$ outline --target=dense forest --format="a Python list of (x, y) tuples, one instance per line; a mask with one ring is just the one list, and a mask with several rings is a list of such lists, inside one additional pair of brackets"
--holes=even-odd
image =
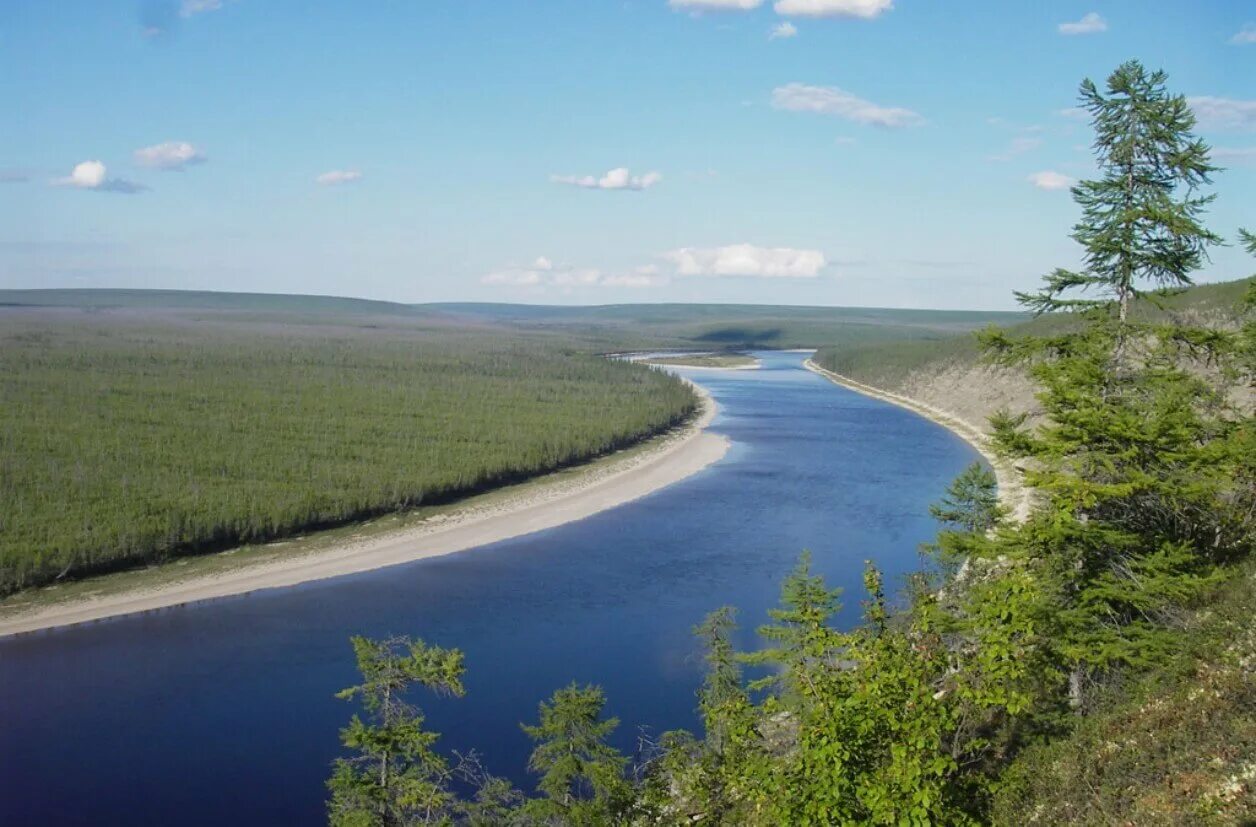
[[(697, 697), (704, 733), (667, 732), (644, 758), (631, 762), (607, 743), (618, 722), (603, 715), (605, 699), (598, 687), (571, 685), (544, 701), (525, 730), (536, 743), (529, 766), (539, 779), (531, 796), (485, 774), (474, 759), (449, 760), (408, 699), (413, 688), (462, 695), (462, 653), (414, 639), (352, 640), (363, 681), (340, 695), (362, 706), (342, 735), (346, 751), (329, 780), (332, 824), (895, 824), (1240, 824), (1256, 820), (1256, 687), (1252, 551), (1256, 519), (1256, 421), (1232, 391), (1256, 375), (1256, 289), (1242, 297), (1243, 325), (1223, 330), (1176, 316), (1134, 312), (1139, 296), (1184, 288), (1219, 238), (1203, 224), (1213, 168), (1184, 97), (1168, 92), (1165, 75), (1132, 62), (1120, 66), (1102, 86), (1083, 82), (1080, 105), (1092, 115), (1098, 176), (1072, 190), (1082, 212), (1073, 236), (1085, 252), (1082, 270), (1056, 270), (1020, 301), (1037, 314), (1067, 314), (1067, 321), (1028, 331), (987, 330), (978, 342), (987, 359), (1023, 370), (1036, 389), (1038, 417), (999, 412), (991, 423), (998, 450), (1018, 463), (1038, 500), (1023, 523), (1001, 512), (992, 476), (977, 465), (956, 480), (934, 512), (944, 528), (925, 551), (931, 562), (895, 602), (875, 567), (865, 570), (864, 623), (848, 633), (832, 628), (839, 595), (812, 573), (806, 555), (788, 577), (757, 651), (734, 650), (735, 610), (717, 610), (698, 627), (709, 669)], [(1256, 237), (1244, 233), (1241, 242), (1256, 255)]]
[(8, 317), (0, 342), (0, 536), (0, 593), (71, 577), (292, 534), (460, 496), (597, 457), (678, 424), (695, 410), (698, 398), (682, 381), (659, 371), (501, 332), (448, 329), (393, 329), (384, 336), (369, 328), (330, 324), (270, 326), (264, 321), (199, 325), (183, 320), (152, 321), (36, 312)]

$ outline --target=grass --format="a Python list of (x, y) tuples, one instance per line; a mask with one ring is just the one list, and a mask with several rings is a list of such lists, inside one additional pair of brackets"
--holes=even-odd
[(481, 492), (606, 454), (679, 423), (695, 409), (696, 397), (683, 383), (660, 372), (517, 334), (416, 325), (376, 328), (325, 320), (319, 324), (199, 320), (182, 316), (151, 321), (125, 315), (8, 310), (0, 340), (0, 494), (0, 592), (333, 526)]

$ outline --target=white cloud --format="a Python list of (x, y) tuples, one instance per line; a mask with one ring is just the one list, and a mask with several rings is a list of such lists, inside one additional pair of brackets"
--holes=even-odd
[(1042, 139), (1028, 136), (1019, 136), (1012, 139), (1008, 146), (1003, 152), (989, 156), (989, 160), (1003, 161), (1007, 161), (1031, 151), (1041, 146), (1043, 142)]
[(1249, 45), (1256, 44), (1256, 23), (1248, 23), (1241, 28), (1234, 36), (1230, 38), (1229, 43), (1235, 45)]
[(1201, 127), (1217, 129), (1243, 129), (1256, 128), (1256, 100), (1241, 100), (1210, 96), (1188, 97), (1187, 102), (1197, 117)]
[(626, 274), (604, 276), (600, 281), (601, 285), (611, 287), (619, 287), (639, 289), (662, 285), (667, 283), (667, 278), (659, 274), (658, 268), (653, 265), (643, 265)]
[(63, 184), (83, 188), (95, 188), (103, 184), (106, 178), (107, 168), (102, 162), (89, 160), (80, 163), (75, 166), (70, 176), (60, 179)]
[(834, 139), (834, 144), (838, 146), (851, 146), (857, 144), (857, 139), (847, 136), (840, 136)]
[(1032, 173), (1027, 180), (1039, 189), (1050, 191), (1068, 190), (1075, 182), (1073, 178), (1058, 172), (1049, 170)]
[(324, 186), (332, 186), (353, 183), (361, 180), (363, 176), (361, 172), (357, 170), (331, 170), (317, 176), (315, 180), (317, 184)]
[(663, 176), (659, 172), (653, 171), (634, 177), (626, 166), (610, 170), (600, 177), (589, 175), (582, 176), (566, 175), (551, 175), (551, 181), (558, 183), (592, 189), (615, 190), (631, 190), (638, 191), (646, 189), (660, 182)]
[(97, 160), (90, 160), (76, 164), (69, 176), (55, 179), (51, 182), (54, 186), (61, 186), (98, 191), (131, 194), (141, 192), (147, 189), (144, 185), (118, 178), (108, 178), (106, 165)]
[(762, 278), (815, 278), (827, 262), (821, 251), (789, 248), (766, 248), (744, 243), (714, 248), (683, 248), (665, 253), (662, 257), (675, 265), (677, 276), (742, 276)]
[(1071, 120), (1083, 120), (1090, 118), (1090, 114), (1085, 108), (1075, 106), (1057, 110), (1056, 114), (1064, 118)]
[(595, 268), (581, 268), (554, 264), (551, 259), (541, 255), (529, 266), (511, 266), (485, 275), (480, 279), (483, 284), (511, 287), (533, 288), (537, 290), (557, 288), (565, 292), (578, 288), (610, 287), (615, 288), (645, 288), (667, 283), (667, 279), (659, 274), (658, 268), (653, 265), (638, 267), (628, 273), (607, 275)]
[(798, 34), (798, 30), (792, 23), (785, 21), (778, 24), (771, 29), (769, 36), (769, 40), (794, 38)]
[(197, 14), (220, 10), (222, 7), (222, 0), (184, 0), (181, 4), (179, 13), (181, 17), (188, 18)]
[(1077, 21), (1060, 23), (1057, 28), (1060, 34), (1067, 35), (1083, 35), (1101, 33), (1108, 29), (1108, 23), (1097, 12), (1090, 12)]
[(669, 0), (669, 6), (674, 9), (682, 9), (694, 11), (738, 11), (751, 10), (759, 7), (765, 0)]
[(205, 162), (208, 158), (190, 143), (171, 141), (136, 150), (133, 154), (136, 165), (170, 171), (181, 171), (189, 166)]
[(774, 10), (779, 14), (787, 16), (822, 17), (850, 17), (864, 19), (872, 19), (893, 8), (893, 0), (777, 0), (774, 5)]
[(777, 109), (833, 115), (862, 124), (891, 128), (900, 128), (918, 125), (924, 123), (924, 118), (914, 111), (899, 107), (886, 107), (871, 103), (839, 88), (815, 86), (798, 83), (793, 83), (773, 89), (772, 104)]

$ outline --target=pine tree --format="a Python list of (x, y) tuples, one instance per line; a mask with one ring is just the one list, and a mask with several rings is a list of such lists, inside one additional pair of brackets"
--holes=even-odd
[(537, 787), (544, 797), (527, 802), (528, 812), (543, 823), (557, 823), (573, 825), (607, 825), (615, 823), (630, 798), (631, 789), (622, 775), (627, 761), (607, 740), (618, 725), (618, 718), (602, 718), (605, 700), (602, 690), (594, 686), (580, 687), (574, 684), (555, 692), (549, 701), (540, 703), (538, 725), (523, 725), (523, 729), (537, 744), (529, 759), (528, 768), (542, 775)]
[(352, 643), (363, 682), (337, 693), (338, 699), (360, 699), (367, 714), (366, 721), (355, 714), (340, 736), (344, 745), (358, 752), (357, 757), (337, 760), (328, 786), (333, 796), (329, 804), (329, 823), (343, 827), (366, 827), (448, 823), (454, 799), (449, 790), (450, 773), (446, 760), (432, 749), (439, 735), (424, 729), (422, 711), (406, 702), (405, 693), (417, 683), (437, 693), (462, 696), (463, 655), (459, 650), (426, 645), (423, 641), (400, 637), (379, 641), (353, 636)]

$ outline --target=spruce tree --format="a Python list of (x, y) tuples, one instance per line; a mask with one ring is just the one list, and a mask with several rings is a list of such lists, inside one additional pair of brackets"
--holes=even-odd
[[(1191, 133), (1197, 122), (1184, 96), (1168, 92), (1164, 71), (1149, 72), (1137, 61), (1128, 61), (1108, 77), (1104, 93), (1088, 78), (1080, 86), (1080, 106), (1091, 115), (1099, 178), (1080, 182), (1071, 192), (1082, 209), (1082, 219), (1074, 228), (1073, 238), (1084, 248), (1084, 269), (1077, 271), (1058, 269), (1046, 277), (1043, 291), (1036, 294), (1017, 294), (1022, 302), (1037, 312), (1084, 309), (1114, 310), (1118, 322), (1127, 321), (1131, 300), (1147, 287), (1174, 288), (1191, 285), (1191, 275), (1205, 260), (1207, 247), (1221, 240), (1200, 223), (1201, 215), (1213, 196), (1197, 192), (1217, 168), (1210, 163), (1207, 145)], [(1098, 297), (1079, 298), (1075, 293), (1094, 290)]]
[(537, 786), (543, 797), (528, 802), (527, 812), (541, 822), (577, 825), (607, 825), (615, 823), (630, 798), (631, 790), (623, 775), (626, 760), (607, 740), (618, 725), (618, 718), (602, 718), (605, 700), (602, 690), (594, 686), (581, 687), (574, 684), (555, 692), (549, 701), (540, 703), (538, 725), (523, 725), (524, 732), (537, 743), (529, 759), (529, 770), (542, 774)]
[(462, 696), (463, 654), (455, 649), (445, 649), (403, 637), (377, 641), (355, 636), (351, 640), (363, 681), (336, 694), (341, 699), (359, 699), (368, 715), (365, 720), (356, 714), (341, 734), (343, 744), (359, 753), (354, 757), (338, 759), (328, 786), (332, 794), (329, 804), (329, 823), (343, 827), (389, 827), (403, 825), (448, 823), (454, 799), (448, 787), (450, 774), (446, 760), (432, 749), (438, 734), (425, 730), (423, 712), (406, 702), (405, 695), (416, 683), (440, 694)]

